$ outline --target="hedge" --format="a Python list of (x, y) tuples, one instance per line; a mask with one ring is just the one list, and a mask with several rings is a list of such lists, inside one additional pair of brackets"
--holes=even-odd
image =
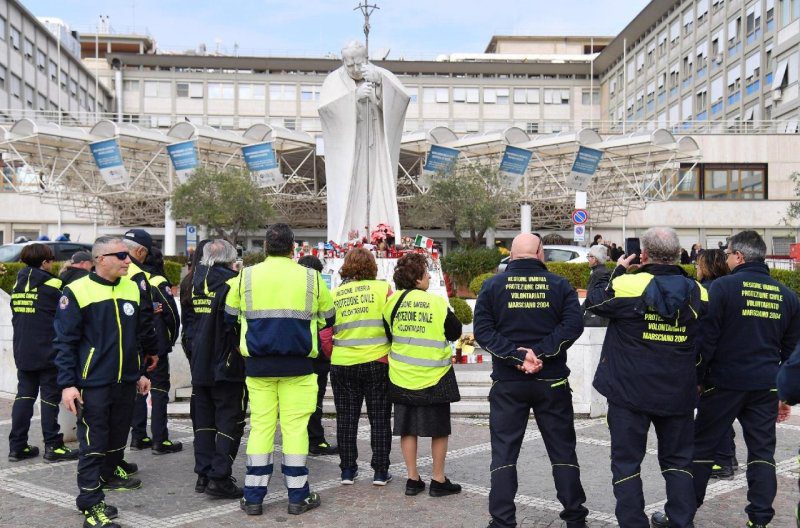
[(243, 259), (243, 263), (244, 267), (248, 267), (263, 262), (266, 258), (266, 254), (263, 252), (252, 252), (244, 254)]
[(167, 261), (179, 263), (182, 267), (186, 265), (188, 261), (188, 257), (185, 255), (171, 255), (169, 256), (164, 256), (163, 259), (165, 262)]
[(492, 277), (495, 274), (490, 272), (479, 275), (472, 280), (469, 285), (469, 289), (473, 294), (477, 296), (485, 281)]
[(455, 297), (449, 299), (450, 304), (453, 308), (455, 315), (463, 325), (469, 325), (473, 320), (473, 313), (471, 308), (465, 300)]
[[(0, 275), (0, 289), (10, 294), (12, 292), (16, 279), (18, 273), (25, 265), (19, 262), (12, 263), (2, 263), (5, 272)], [(182, 266), (174, 262), (165, 262), (164, 265), (166, 278), (174, 285), (178, 285), (181, 279)], [(57, 276), (63, 263), (57, 262), (53, 264), (52, 273)]]
[(480, 274), (487, 273), (495, 271), (502, 257), (499, 251), (494, 248), (479, 248), (477, 249), (467, 249), (452, 251), (442, 259), (442, 270), (450, 276), (458, 285), (469, 286), (471, 281)]

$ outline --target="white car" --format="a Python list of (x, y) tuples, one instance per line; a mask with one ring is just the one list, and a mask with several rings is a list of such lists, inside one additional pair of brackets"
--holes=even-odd
[[(588, 263), (588, 248), (580, 246), (562, 245), (544, 245), (545, 262)], [(504, 257), (501, 261), (498, 267), (498, 272), (505, 271), (507, 265), (511, 257)]]

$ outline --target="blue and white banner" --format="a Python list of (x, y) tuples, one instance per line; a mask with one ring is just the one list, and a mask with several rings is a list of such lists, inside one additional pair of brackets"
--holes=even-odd
[(507, 146), (504, 153), (500, 166), (500, 171), (506, 178), (507, 184), (510, 188), (514, 189), (518, 188), (523, 179), (533, 155), (532, 151), (512, 146)]
[(431, 182), (431, 177), (437, 173), (447, 171), (451, 169), (456, 164), (460, 151), (456, 149), (433, 144), (430, 148), (423, 169), (423, 173), (420, 177), (418, 183), (424, 187), (429, 187)]
[(189, 224), (187, 224), (185, 229), (186, 241), (186, 254), (189, 255), (191, 251), (195, 250), (197, 246), (197, 240), (198, 236), (197, 231), (197, 226)]
[(199, 165), (199, 160), (196, 145), (194, 139), (182, 142), (173, 144), (167, 146), (167, 151), (170, 157), (178, 179), (181, 183), (185, 183), (192, 175)]
[(100, 173), (107, 185), (112, 186), (121, 185), (127, 183), (129, 179), (122, 157), (120, 146), (116, 139), (112, 138), (88, 144)]
[(603, 155), (602, 151), (586, 147), (580, 146), (575, 161), (572, 167), (570, 175), (566, 178), (566, 187), (580, 191), (586, 191), (593, 177), (596, 172), (600, 161)]
[(244, 146), (241, 148), (246, 165), (251, 172), (256, 183), (259, 187), (276, 186), (281, 184), (286, 180), (280, 172), (279, 165), (271, 142), (267, 142)]

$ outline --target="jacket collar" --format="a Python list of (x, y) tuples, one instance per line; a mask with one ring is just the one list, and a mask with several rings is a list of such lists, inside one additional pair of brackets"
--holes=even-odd
[(543, 271), (547, 271), (547, 268), (545, 264), (539, 260), (534, 258), (524, 258), (526, 259), (510, 260), (506, 268), (506, 271), (528, 270)]
[(95, 271), (92, 271), (89, 275), (90, 280), (95, 282), (104, 286), (115, 286), (119, 284), (121, 279), (119, 278), (112, 282), (105, 279), (97, 275)]
[(732, 272), (733, 274), (740, 273), (746, 273), (750, 272), (761, 273), (769, 275), (769, 267), (765, 263), (761, 262), (745, 262), (735, 268)]
[(689, 276), (679, 265), (663, 264), (644, 264), (637, 272), (642, 272), (649, 273), (653, 275), (678, 275)]

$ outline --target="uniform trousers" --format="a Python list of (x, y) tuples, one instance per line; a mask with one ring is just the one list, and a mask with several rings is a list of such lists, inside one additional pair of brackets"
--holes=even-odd
[(247, 404), (247, 391), (244, 383), (220, 381), (211, 386), (193, 386), (190, 408), (194, 432), (195, 473), (213, 479), (220, 480), (230, 478), (232, 465), (237, 455), (244, 430)]
[[(151, 384), (150, 396), (151, 400), (151, 426), (153, 445), (157, 445), (164, 441), (169, 439), (167, 424), (167, 410), (169, 401), (170, 379), (169, 355), (160, 357), (156, 368), (149, 373)], [(147, 395), (137, 395), (135, 403), (131, 428), (131, 438), (138, 440), (147, 437)]]
[(322, 425), (323, 403), (324, 398), (327, 388), (328, 379), (330, 368), (330, 362), (326, 359), (315, 358), (313, 361), (313, 367), (314, 371), (317, 376), (317, 394), (316, 407), (314, 412), (309, 419), (308, 428), (309, 444), (312, 446), (318, 446), (326, 442), (324, 429)]
[(41, 426), (45, 445), (57, 447), (63, 445), (63, 436), (60, 432), (60, 427), (58, 422), (59, 406), (61, 399), (61, 392), (56, 381), (57, 369), (48, 369), (31, 371), (23, 370), (17, 370), (18, 383), (17, 394), (12, 407), (12, 424), (9, 436), (9, 446), (11, 452), (22, 451), (28, 444), (28, 435), (35, 401), (40, 393)]

